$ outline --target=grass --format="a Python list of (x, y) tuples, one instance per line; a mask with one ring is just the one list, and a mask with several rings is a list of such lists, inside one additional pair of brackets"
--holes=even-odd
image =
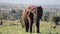
[[(26, 33), (24, 28), (22, 28), (20, 22), (19, 24), (19, 20), (14, 21), (4, 20), (3, 19), (3, 24), (4, 25), (0, 26), (0, 34), (30, 34), (28, 33), (30, 32)], [(39, 34), (60, 34), (60, 25), (57, 25), (57, 27), (55, 29), (51, 27), (54, 27), (54, 23), (52, 22), (41, 22), (40, 25), (40, 31), (41, 33)], [(36, 34), (35, 31), (35, 27), (33, 25), (33, 33), (31, 34)]]

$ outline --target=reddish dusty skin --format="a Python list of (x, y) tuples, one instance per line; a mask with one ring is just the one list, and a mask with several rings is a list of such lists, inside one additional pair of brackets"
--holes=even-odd
[(22, 23), (24, 26), (26, 30), (27, 33), (29, 28), (30, 28), (30, 33), (32, 33), (32, 27), (33, 23), (36, 23), (37, 33), (39, 33), (39, 20), (41, 19), (43, 12), (43, 10), (41, 6), (29, 6), (25, 8), (22, 13), (22, 17), (23, 23)]

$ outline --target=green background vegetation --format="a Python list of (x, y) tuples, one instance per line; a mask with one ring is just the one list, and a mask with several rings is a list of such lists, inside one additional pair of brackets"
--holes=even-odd
[[(22, 5), (19, 5), (18, 7), (17, 6), (14, 6), (14, 5), (12, 6), (12, 5), (9, 6), (9, 5), (3, 5), (2, 6), (0, 5), (0, 24), (2, 19), (2, 25), (0, 25), (0, 34), (29, 34), (29, 32), (27, 33), (27, 32), (26, 33), (24, 28), (23, 29), (21, 23), (22, 21), (21, 21), (21, 14), (23, 9), (24, 9)], [(55, 22), (56, 19), (54, 18), (55, 16), (57, 18), (60, 17), (60, 8), (54, 8), (53, 6), (49, 6), (49, 5), (48, 6), (43, 6), (43, 11), (44, 13), (43, 14), (42, 20), (40, 21), (40, 33), (39, 34), (60, 34), (60, 25), (56, 25)], [(36, 27), (35, 27), (35, 24), (33, 24), (33, 33), (32, 34), (36, 34)], [(52, 28), (56, 26), (56, 28)], [(59, 21), (58, 24), (60, 23)], [(59, 19), (60, 19), (60, 18)], [(58, 20), (57, 20), (58, 21)], [(21, 21), (21, 22), (20, 21)]]

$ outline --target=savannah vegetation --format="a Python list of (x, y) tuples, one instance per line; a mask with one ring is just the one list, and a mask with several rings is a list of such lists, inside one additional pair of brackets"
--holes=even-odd
[[(21, 24), (22, 21), (21, 21), (21, 18), (20, 17), (21, 17), (21, 14), (23, 9), (20, 9), (24, 7), (20, 7), (18, 8), (16, 7), (16, 9), (14, 9), (14, 7), (13, 8), (11, 8), (12, 6), (9, 6), (9, 7), (3, 6), (2, 8), (0, 7), (0, 34), (29, 34), (29, 32), (27, 33), (27, 32), (26, 33), (24, 28), (23, 29)], [(45, 7), (43, 6), (44, 13), (41, 20), (40, 20), (40, 34), (60, 34), (60, 22), (59, 21), (60, 21), (60, 10), (59, 10), (60, 8), (55, 8), (53, 7), (51, 8), (50, 6), (49, 7)], [(35, 29), (37, 29), (35, 28), (35, 24), (33, 24), (33, 33), (32, 34), (37, 34), (35, 33)], [(5, 9), (5, 8), (7, 8)], [(48, 10), (48, 9), (50, 9)], [(3, 23), (1, 24), (1, 23)], [(50, 8), (49, 8), (50, 7)]]

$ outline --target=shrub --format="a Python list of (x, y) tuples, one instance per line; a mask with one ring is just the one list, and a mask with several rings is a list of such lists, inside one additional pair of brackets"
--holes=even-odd
[(56, 16), (52, 18), (52, 21), (55, 22), (56, 25), (58, 25), (59, 20), (60, 22), (60, 17), (58, 16), (57, 18)]

